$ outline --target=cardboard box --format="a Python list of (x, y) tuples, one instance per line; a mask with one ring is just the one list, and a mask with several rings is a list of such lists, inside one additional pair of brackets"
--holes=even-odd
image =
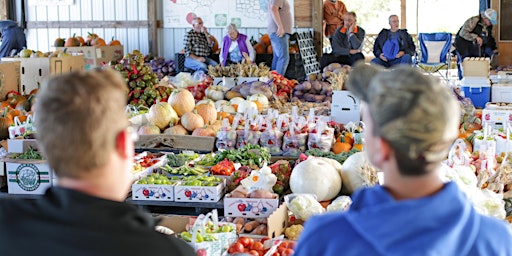
[(361, 117), (360, 114), (360, 101), (355, 95), (348, 91), (333, 91), (332, 101), (331, 108), (331, 120), (336, 122), (345, 124), (351, 122), (359, 123)]
[(259, 80), (259, 77), (222, 77), (218, 78), (214, 78), (213, 80), (213, 84), (216, 85), (223, 85), (227, 87), (227, 88), (231, 88), (235, 86), (235, 85), (239, 85), (243, 83), (248, 83)]
[(71, 55), (73, 56), (61, 57), (55, 57), (49, 58), (45, 57), (37, 58), (2, 58), (2, 61), (7, 61), (14, 62), (12, 61), (20, 62), (20, 84), (19, 91), (23, 94), (27, 94), (34, 89), (38, 89), (45, 80), (54, 75), (59, 75), (71, 72), (72, 71), (83, 70), (85, 64), (83, 55)]
[(224, 197), (224, 215), (227, 217), (254, 217), (252, 218), (266, 217), (270, 216), (279, 206), (279, 201), (278, 197), (272, 199), (250, 198), (231, 198), (229, 193)]
[(154, 164), (153, 165), (142, 170), (138, 172), (133, 173), (133, 182), (135, 182), (146, 176), (147, 176), (153, 173), (157, 169), (167, 163), (167, 159), (166, 155), (162, 155), (164, 156), (158, 157), (159, 161)]
[(172, 135), (161, 134), (157, 135), (140, 135), (139, 140), (135, 142), (135, 148), (140, 149), (146, 149), (160, 147), (160, 146), (164, 149), (169, 149), (192, 150), (198, 152), (210, 152), (214, 151), (215, 145), (215, 137), (196, 136), (188, 135)]
[(8, 139), (7, 142), (8, 143), (7, 150), (8, 153), (22, 153), (28, 150), (29, 146), (35, 149), (37, 149), (37, 140), (35, 139)]
[(219, 201), (224, 195), (225, 182), (221, 182), (214, 186), (186, 186), (178, 184), (175, 187), (174, 191), (175, 201), (178, 202), (201, 202), (206, 203), (210, 202), (214, 203)]
[(123, 58), (124, 54), (124, 48), (121, 44), (120, 46), (92, 46), (70, 47), (55, 47), (56, 50), (60, 50), (62, 51), (67, 48), (67, 53), (80, 53), (84, 55), (85, 65), (85, 70), (100, 66), (105, 63), (107, 64), (111, 61), (115, 61)]
[(512, 84), (493, 84), (491, 87), (491, 102), (499, 102), (512, 103)]
[(468, 57), (463, 60), (462, 67), (463, 76), (466, 77), (466, 76), (483, 77), (489, 78), (490, 74), (490, 60), (489, 58), (477, 57)]
[(52, 186), (52, 173), (47, 163), (41, 160), (7, 160), (6, 165), (8, 188), (8, 194), (44, 194), (47, 189)]
[(19, 92), (21, 83), (20, 78), (20, 62), (0, 62), (0, 100), (6, 99), (6, 96), (9, 91), (15, 91)]
[(482, 121), (485, 122), (491, 123), (493, 127), (496, 127), (505, 126), (506, 122), (508, 121), (512, 121), (512, 109), (502, 109), (498, 108), (494, 109), (486, 108), (482, 110)]
[(165, 201), (174, 201), (174, 185), (168, 185), (146, 184), (132, 184), (132, 200), (144, 200)]

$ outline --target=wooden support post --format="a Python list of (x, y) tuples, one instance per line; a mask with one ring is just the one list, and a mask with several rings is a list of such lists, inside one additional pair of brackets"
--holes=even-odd
[(9, 16), (8, 15), (9, 7), (8, 0), (0, 0), (0, 20), (4, 20), (8, 19)]
[(148, 39), (149, 53), (153, 55), (154, 56), (158, 56), (158, 36), (157, 5), (156, 0), (148, 0)]
[(323, 1), (317, 1), (319, 0), (315, 1), (312, 1), (312, 17), (313, 33), (313, 37), (316, 53), (317, 51), (318, 60), (320, 61), (323, 51), (323, 28), (322, 24), (323, 18)]

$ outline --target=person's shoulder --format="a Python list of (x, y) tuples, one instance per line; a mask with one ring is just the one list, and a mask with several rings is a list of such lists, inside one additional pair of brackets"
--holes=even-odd
[(499, 254), (507, 251), (508, 255), (512, 255), (512, 226), (507, 222), (503, 220), (492, 217), (481, 215), (481, 219), (478, 232), (478, 235), (475, 241), (474, 249), (478, 251), (485, 251), (492, 254), (493, 252), (498, 253), (496, 255), (506, 255), (504, 254)]
[(500, 237), (503, 239), (510, 240), (508, 241), (512, 242), (512, 228), (511, 224), (510, 224), (504, 220), (499, 219), (494, 217), (484, 216), (482, 214), (481, 219), (481, 225), (480, 223), (481, 230), (480, 234), (486, 234), (490, 236)]
[(338, 213), (328, 213), (311, 217), (306, 223), (307, 224), (309, 229), (318, 230), (320, 230), (327, 229), (334, 226), (335, 225), (340, 225), (348, 220), (346, 220), (346, 216), (344, 213), (340, 213), (336, 212)]

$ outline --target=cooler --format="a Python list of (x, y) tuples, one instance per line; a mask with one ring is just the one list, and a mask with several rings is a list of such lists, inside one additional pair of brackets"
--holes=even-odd
[(512, 103), (512, 84), (493, 84), (491, 87), (491, 98), (492, 102), (497, 102)]
[(491, 87), (489, 78), (483, 77), (464, 77), (461, 82), (461, 86), (463, 90), (465, 98), (470, 98), (474, 106), (478, 108), (485, 108), (486, 103), (490, 101), (491, 92)]

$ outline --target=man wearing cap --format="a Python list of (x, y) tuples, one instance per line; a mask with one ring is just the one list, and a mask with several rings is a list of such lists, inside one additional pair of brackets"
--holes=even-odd
[(347, 212), (314, 216), (305, 223), (305, 228), (298, 241), (294, 256), (315, 255), (512, 255), (512, 229), (505, 221), (482, 215), (477, 212), (464, 193), (452, 182), (445, 183), (441, 180), (439, 169), (458, 133), (460, 107), (450, 90), (431, 77), (425, 75), (411, 67), (405, 66), (389, 71), (381, 71), (375, 66), (362, 64), (355, 67), (348, 78), (347, 86), (362, 102), (361, 106), (363, 119), (365, 123), (365, 147), (370, 162), (382, 171), (384, 176), (383, 185), (358, 190), (352, 195), (353, 203)]
[(465, 21), (465, 22), (458, 32), (455, 39), (455, 47), (460, 56), (460, 61), (467, 57), (494, 57), (498, 52), (498, 51), (495, 39), (492, 34), (493, 25), (497, 25), (497, 14), (495, 10), (491, 9), (487, 9), (479, 15), (472, 17)]

